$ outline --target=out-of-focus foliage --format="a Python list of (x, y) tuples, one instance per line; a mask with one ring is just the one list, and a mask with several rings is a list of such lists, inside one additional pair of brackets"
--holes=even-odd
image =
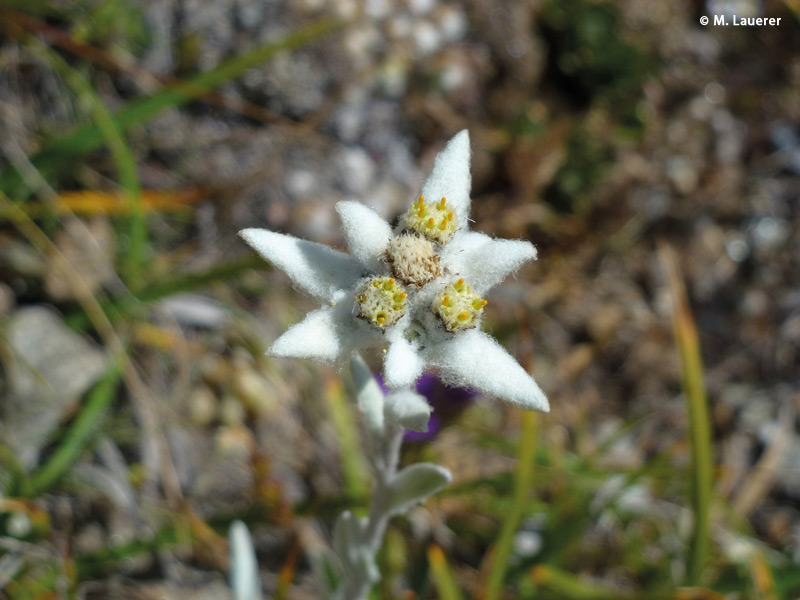
[(549, 45), (549, 65), (570, 101), (582, 106), (598, 103), (613, 114), (625, 126), (641, 132), (643, 125), (637, 109), (642, 96), (643, 86), (653, 67), (652, 61), (640, 48), (626, 40), (621, 26), (619, 10), (615, 3), (590, 0), (548, 0), (543, 13), (543, 31)]

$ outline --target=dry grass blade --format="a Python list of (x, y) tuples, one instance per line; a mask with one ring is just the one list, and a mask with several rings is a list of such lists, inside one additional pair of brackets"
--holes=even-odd
[(754, 553), (750, 558), (750, 568), (758, 600), (777, 600), (775, 588), (775, 581), (772, 572), (763, 555), (759, 553)]
[(445, 555), (442, 549), (436, 545), (431, 545), (428, 549), (428, 558), (431, 570), (431, 576), (439, 598), (442, 600), (462, 600), (463, 597), (459, 588), (456, 580), (449, 566)]
[(795, 413), (794, 409), (786, 405), (779, 415), (780, 425), (776, 433), (770, 440), (767, 449), (747, 477), (741, 489), (733, 501), (733, 510), (738, 514), (745, 517), (749, 515), (768, 494), (775, 479), (776, 472), (791, 441), (794, 429)]
[(274, 597), (275, 600), (284, 600), (288, 597), (292, 582), (294, 580), (301, 549), (299, 539), (296, 535), (292, 540), (284, 563), (280, 570), (278, 577), (278, 582)]
[[(33, 219), (41, 218), (52, 211), (61, 216), (74, 215), (89, 216), (98, 215), (117, 216), (130, 214), (130, 204), (125, 201), (124, 194), (118, 191), (88, 190), (60, 192), (55, 198), (52, 204), (43, 204), (39, 202), (25, 202), (25, 212)], [(189, 209), (199, 200), (209, 195), (210, 191), (194, 188), (188, 188), (181, 190), (168, 191), (158, 190), (142, 190), (141, 195), (142, 207), (146, 213), (158, 212), (165, 213), (174, 213)], [(0, 213), (0, 219), (11, 219), (11, 214), (3, 209)]]

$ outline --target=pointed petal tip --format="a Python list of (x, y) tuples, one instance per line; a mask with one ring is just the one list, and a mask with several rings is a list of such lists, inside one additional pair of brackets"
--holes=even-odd
[(250, 239), (256, 234), (254, 233), (260, 230), (256, 228), (247, 228), (240, 231), (236, 234), (246, 242), (250, 244)]
[(456, 134), (452, 137), (450, 143), (458, 142), (463, 144), (464, 143), (469, 144), (470, 140), (469, 132), (466, 128), (461, 130)]
[(538, 251), (535, 245), (525, 240), (517, 240), (525, 245), (525, 252), (523, 253), (523, 257), (524, 261), (534, 261), (538, 259)]
[(536, 402), (533, 406), (528, 409), (533, 410), (544, 413), (550, 413), (550, 407), (549, 402), (546, 397), (542, 396), (537, 398)]
[(495, 397), (523, 409), (547, 412), (550, 408), (546, 397), (533, 378), (495, 339), (483, 332), (475, 329), (456, 334), (452, 339), (435, 346), (428, 350), (431, 364), (439, 368), (441, 376), (446, 383), (463, 387), (471, 386), (489, 397)]
[(466, 156), (467, 167), (469, 167), (469, 163), (471, 152), (470, 136), (467, 129), (463, 129), (451, 138), (446, 144), (442, 152), (442, 154), (457, 156), (462, 158)]
[(361, 202), (349, 200), (338, 202), (335, 207), (342, 224), (346, 242), (351, 255), (368, 271), (377, 272), (381, 269), (381, 258), (386, 249), (392, 234), (390, 225), (374, 210)]
[(357, 203), (353, 200), (344, 200), (336, 202), (335, 207), (336, 212), (341, 216), (343, 212), (347, 212), (348, 209), (351, 205)]
[(531, 410), (545, 413), (549, 413), (550, 409), (549, 402), (544, 393), (535, 381), (532, 376), (522, 369), (525, 373), (528, 380), (518, 388), (519, 392), (515, 397), (509, 399), (512, 403), (526, 410)]
[(515, 392), (503, 395), (498, 394), (498, 398), (511, 404), (523, 410), (550, 413), (550, 408), (549, 401), (532, 378), (530, 378), (531, 388), (520, 392), (519, 389)]
[(447, 142), (445, 146), (436, 157), (432, 168), (422, 187), (421, 194), (427, 198), (437, 200), (445, 197), (456, 216), (457, 224), (465, 230), (468, 226), (468, 219), (470, 200), (471, 177), (470, 170), (470, 160), (471, 154), (468, 130), (462, 130)]

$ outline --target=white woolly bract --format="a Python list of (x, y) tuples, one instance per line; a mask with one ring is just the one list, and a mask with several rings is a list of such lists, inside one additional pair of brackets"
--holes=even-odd
[(470, 205), (471, 176), (470, 171), (470, 142), (467, 130), (463, 130), (452, 138), (436, 158), (430, 174), (424, 184), (421, 193), (427, 202), (437, 202), (444, 196), (452, 207), (458, 225), (462, 228), (466, 228)]
[(272, 344), (266, 353), (274, 356), (288, 358), (308, 358), (331, 364), (349, 357), (354, 351), (372, 344), (380, 340), (380, 334), (372, 331), (367, 325), (353, 316), (351, 306), (346, 304), (333, 307), (326, 307), (309, 313), (303, 321), (292, 326)]
[(429, 363), (438, 368), (446, 383), (463, 387), (472, 387), (489, 396), (493, 396), (525, 409), (549, 412), (549, 405), (546, 397), (534, 380), (495, 340), (483, 332), (473, 329), (456, 334), (452, 338), (429, 349), (426, 353)]
[(371, 209), (360, 203), (352, 201), (337, 202), (336, 209), (342, 222), (347, 246), (350, 254), (360, 262), (367, 271), (375, 273), (380, 273), (386, 269), (381, 260), (392, 235), (391, 228), (387, 222)]
[(325, 301), (336, 301), (342, 298), (346, 290), (351, 289), (361, 275), (362, 268), (356, 260), (343, 253), (321, 244), (300, 239), (289, 235), (277, 233), (262, 229), (251, 228), (240, 231), (239, 235), (266, 260), (285, 272), (296, 286), (316, 297)]
[(417, 393), (410, 390), (399, 390), (388, 394), (385, 399), (385, 409), (387, 413), (387, 417), (400, 424), (405, 428), (420, 432), (426, 432), (428, 429), (428, 424), (431, 408), (424, 397)]
[[(404, 225), (399, 225), (394, 239), (389, 225), (371, 209), (354, 202), (342, 202), (337, 205), (351, 257), (323, 245), (260, 229), (249, 229), (239, 232), (243, 239), (270, 262), (287, 273), (296, 286), (335, 306), (311, 312), (303, 322), (293, 326), (271, 346), (270, 353), (277, 356), (307, 358), (333, 363), (350, 356), (355, 350), (389, 344), (384, 364), (384, 378), (391, 388), (410, 388), (428, 366), (437, 367), (449, 383), (472, 387), (526, 409), (549, 410), (547, 399), (529, 374), (492, 338), (477, 329), (464, 330), (451, 326), (449, 332), (441, 322), (449, 316), (435, 313), (434, 300), (446, 286), (461, 277), (479, 297), (537, 255), (531, 243), (518, 240), (498, 240), (468, 230), (471, 185), (469, 136), (466, 130), (453, 137), (437, 157), (421, 192), (431, 214), (448, 216), (451, 206), (458, 228), (450, 239), (432, 243), (400, 236)], [(391, 306), (377, 305), (358, 292), (366, 281), (389, 275), (406, 284), (407, 297)], [(474, 309), (476, 316), (468, 325), (477, 325), (477, 315), (483, 308), (471, 304), (479, 299), (470, 296), (464, 305), (453, 303), (454, 317)], [(364, 319), (374, 313), (373, 326)], [(435, 207), (445, 197), (446, 205)]]
[(529, 241), (494, 239), (482, 233), (460, 231), (442, 251), (442, 266), (452, 274), (462, 277), (469, 282), (477, 293), (482, 295), (518, 269), (526, 262), (537, 259), (537, 250)]
[(384, 372), (386, 384), (392, 388), (407, 387), (413, 385), (422, 374), (424, 366), (423, 359), (409, 341), (401, 338), (391, 342), (384, 360)]

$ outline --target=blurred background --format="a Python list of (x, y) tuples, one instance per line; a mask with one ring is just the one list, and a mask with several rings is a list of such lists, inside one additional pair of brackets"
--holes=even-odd
[[(0, 598), (227, 599), (227, 528), (234, 519), (244, 519), (253, 533), (266, 598), (325, 598), (323, 579), (333, 572), (325, 552), (333, 519), (344, 507), (365, 511), (370, 477), (349, 374), (308, 362), (266, 358), (263, 350), (315, 305), (235, 237), (243, 227), (264, 227), (343, 248), (334, 203), (357, 198), (392, 220), (414, 199), (436, 153), (455, 132), (468, 127), (473, 146), (473, 228), (492, 236), (531, 240), (541, 257), (490, 294), (485, 326), (536, 378), (551, 400), (551, 414), (534, 415), (424, 379), (424, 391), (436, 408), (430, 435), (407, 440), (403, 461), (431, 460), (452, 469), (455, 483), (388, 529), (375, 598), (771, 599), (800, 597), (800, 123), (800, 4), (796, 0), (680, 1), (624, 0), (364, 0), (2, 0), (0, 19)], [(781, 18), (774, 26), (714, 26), (714, 15)]]

